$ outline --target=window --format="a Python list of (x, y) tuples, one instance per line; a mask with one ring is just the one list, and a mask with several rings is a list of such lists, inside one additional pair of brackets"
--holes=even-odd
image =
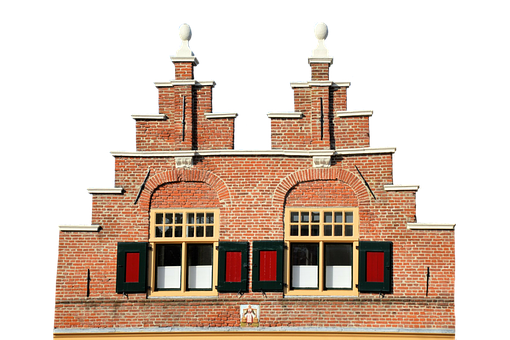
[(150, 224), (151, 262), (152, 260), (150, 280), (150, 295), (216, 295), (215, 281), (217, 282), (216, 272), (217, 262), (218, 230), (218, 210), (210, 209), (196, 209), (192, 210), (186, 209), (153, 209), (151, 213)]
[(357, 295), (358, 267), (358, 253), (356, 249), (358, 245), (358, 208), (292, 208), (286, 210), (285, 221), (285, 241), (287, 245), (286, 267), (285, 271), (287, 286), (284, 292), (288, 295)]

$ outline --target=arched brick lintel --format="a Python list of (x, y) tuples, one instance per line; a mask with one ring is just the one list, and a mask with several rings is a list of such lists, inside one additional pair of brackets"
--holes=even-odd
[(287, 195), (290, 190), (299, 183), (322, 180), (337, 180), (346, 184), (352, 188), (357, 197), (359, 205), (363, 205), (368, 204), (370, 199), (368, 190), (361, 179), (360, 179), (352, 173), (341, 169), (308, 169), (306, 170), (302, 170), (292, 173), (281, 181), (273, 193), (272, 203), (273, 207), (283, 207)]
[(223, 205), (230, 205), (230, 193), (227, 186), (225, 184), (219, 177), (211, 172), (195, 169), (175, 169), (157, 173), (150, 177), (146, 183), (143, 191), (140, 196), (139, 203), (142, 210), (149, 211), (151, 198), (154, 191), (161, 185), (174, 182), (202, 182), (211, 186), (211, 188), (217, 192), (219, 201)]

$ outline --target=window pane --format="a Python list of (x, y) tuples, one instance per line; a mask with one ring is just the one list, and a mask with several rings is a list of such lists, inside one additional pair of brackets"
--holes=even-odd
[(196, 223), (194, 221), (194, 213), (188, 213), (187, 216), (187, 222), (188, 224), (192, 224)]
[(309, 234), (309, 226), (307, 225), (301, 225), (301, 236), (308, 236)]
[(332, 236), (332, 225), (324, 225), (324, 236)]
[(326, 275), (325, 284), (326, 288), (337, 288), (352, 289), (352, 244), (343, 244), (324, 244), (325, 254)]
[(175, 226), (175, 235), (173, 236), (178, 237), (182, 237), (182, 226)]
[(181, 213), (176, 213), (175, 216), (175, 224), (182, 224), (183, 222), (183, 214)]
[(298, 236), (298, 225), (291, 225), (290, 234), (292, 236)]
[(166, 227), (165, 228), (165, 237), (172, 237), (172, 227), (170, 226)]
[(334, 222), (332, 220), (332, 212), (324, 212), (324, 222), (326, 223), (330, 223)]
[(343, 213), (341, 212), (335, 212), (335, 223), (342, 223), (343, 221), (343, 215), (342, 217)]
[(163, 224), (163, 214), (161, 213), (157, 213), (156, 216), (156, 224)]
[(291, 244), (292, 258), (292, 265), (318, 265), (318, 249), (319, 245), (316, 243), (304, 243), (306, 244), (293, 243)]
[(207, 213), (206, 216), (206, 223), (209, 224), (213, 224), (214, 222), (214, 213)]
[(163, 235), (163, 227), (161, 226), (156, 226), (155, 229), (155, 236), (158, 237), (162, 237)]
[(213, 237), (214, 235), (214, 226), (210, 225), (211, 226), (206, 226), (206, 237)]
[(334, 235), (337, 236), (342, 236), (342, 225), (335, 225), (334, 228)]
[(173, 214), (171, 213), (166, 213), (165, 216), (165, 224), (172, 224), (173, 222)]
[(212, 289), (212, 244), (190, 244), (187, 249), (188, 273), (188, 289)]
[(205, 265), (212, 265), (212, 244), (189, 244), (187, 250), (187, 254), (188, 266)]
[(320, 212), (312, 212), (312, 222), (320, 222)]
[(292, 285), (293, 288), (318, 288), (318, 244), (292, 244), (291, 247)]
[(199, 237), (204, 237), (204, 226), (197, 226), (196, 229), (196, 236)]
[(309, 223), (309, 212), (301, 212), (301, 222), (307, 223), (308, 221)]
[(187, 228), (187, 232), (186, 236), (189, 237), (194, 237), (194, 226), (188, 226)]
[(157, 265), (156, 278), (156, 289), (179, 289), (181, 280), (181, 255), (182, 257), (181, 245), (168, 244), (170, 245), (156, 245), (156, 261)]
[(353, 236), (353, 226), (351, 225), (346, 225), (345, 228), (345, 236)]
[(353, 212), (346, 212), (345, 215), (345, 222), (348, 223), (353, 223)]
[(311, 236), (319, 236), (319, 225), (312, 225), (311, 228)]
[(196, 223), (198, 224), (202, 224), (206, 223), (204, 221), (204, 213), (197, 213), (196, 216)]
[(299, 213), (297, 212), (291, 212), (291, 222), (294, 223), (298, 223), (299, 221)]

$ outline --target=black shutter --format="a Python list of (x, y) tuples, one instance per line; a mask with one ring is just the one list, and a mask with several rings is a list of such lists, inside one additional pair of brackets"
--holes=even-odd
[(252, 280), (252, 291), (277, 292), (283, 291), (283, 257), (284, 241), (253, 241), (253, 257)]
[(390, 293), (392, 289), (392, 242), (364, 241), (359, 241), (359, 283), (358, 288), (360, 292)]
[(218, 284), (216, 288), (218, 292), (248, 292), (248, 242), (219, 242), (218, 253)]
[(117, 260), (117, 269), (116, 292), (119, 293), (146, 293), (147, 266), (147, 254), (148, 244), (140, 242), (134, 243), (128, 242), (130, 243), (118, 243)]

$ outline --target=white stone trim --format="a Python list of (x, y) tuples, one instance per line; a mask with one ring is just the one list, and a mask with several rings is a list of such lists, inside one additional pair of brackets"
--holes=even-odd
[(327, 63), (331, 65), (333, 64), (333, 58), (331, 57), (312, 57), (308, 58), (308, 64), (317, 63)]
[(395, 153), (396, 149), (394, 148), (358, 148), (354, 149), (322, 150), (238, 150), (223, 150), (171, 151), (118, 152), (110, 152), (115, 157), (180, 157), (203, 156), (287, 156), (291, 157), (294, 156), (298, 157), (307, 156), (325, 156), (342, 155), (346, 156), (351, 155)]
[(176, 168), (191, 168), (193, 165), (193, 157), (175, 157), (175, 160)]
[(268, 113), (267, 116), (272, 119), (274, 118), (293, 119), (299, 119), (303, 117), (303, 113), (299, 112), (277, 112), (273, 113)]
[(90, 195), (91, 194), (122, 194), (124, 189), (121, 187), (118, 187), (114, 188), (93, 188), (87, 189)]
[(68, 232), (98, 232), (100, 228), (100, 225), (61, 225), (63, 226), (59, 226), (59, 231)]
[(167, 116), (163, 114), (155, 114), (151, 115), (132, 115), (131, 117), (135, 120), (163, 120), (167, 118)]
[(384, 185), (384, 190), (389, 191), (416, 191), (419, 189), (419, 185)]
[(199, 63), (198, 59), (194, 56), (191, 57), (187, 56), (186, 57), (172, 56), (170, 58), (173, 63), (180, 62), (191, 62), (195, 65), (193, 66), (197, 66)]
[(296, 88), (301, 87), (303, 88), (315, 86), (322, 86), (343, 87), (348, 87), (352, 84), (349, 82), (343, 82), (323, 81), (310, 81), (308, 82), (291, 82), (290, 84), (292, 88)]
[(336, 113), (336, 117), (342, 117), (340, 118), (349, 117), (358, 117), (369, 116), (369, 117), (373, 115), (373, 111), (337, 111)]
[(215, 81), (199, 81), (191, 79), (189, 80), (173, 80), (169, 82), (154, 82), (154, 83), (157, 88), (164, 87), (170, 87), (182, 85), (187, 85), (206, 86), (210, 86), (214, 87), (216, 85)]
[(205, 117), (208, 119), (213, 119), (230, 118), (235, 118), (239, 115), (236, 113), (205, 113)]
[(421, 223), (407, 223), (407, 229), (412, 230), (454, 230), (456, 224), (441, 224)]
[[(296, 332), (305, 335), (322, 332), (331, 334), (336, 333), (356, 333), (360, 335), (367, 335), (377, 333), (423, 334), (428, 337), (431, 334), (455, 334), (455, 329), (431, 328), (375, 328), (369, 327), (365, 328), (359, 327), (302, 327), (280, 326), (278, 327), (257, 327), (256, 332), (261, 334), (279, 332)], [(146, 327), (140, 328), (132, 327), (120, 328), (58, 328), (53, 330), (53, 334), (84, 334), (87, 336), (91, 334), (99, 335), (103, 334), (140, 333), (154, 333), (158, 334), (183, 333), (188, 333), (198, 335), (195, 339), (209, 337), (207, 332), (212, 330), (210, 328), (196, 327)], [(240, 333), (239, 336), (245, 336), (246, 328), (238, 327), (215, 327), (213, 332), (229, 332), (229, 334)], [(312, 299), (317, 300), (319, 296), (285, 296), (284, 298), (289, 300), (304, 299), (308, 300)], [(171, 299), (191, 298), (210, 299), (217, 299), (217, 297), (211, 296), (189, 296), (183, 297), (179, 296), (175, 296)], [(169, 297), (156, 297), (152, 296), (148, 299), (166, 299)], [(328, 296), (328, 299), (337, 298), (346, 298), (341, 296)], [(364, 301), (360, 296), (359, 301)], [(349, 338), (345, 335), (344, 339)]]
[(331, 157), (329, 156), (313, 156), (313, 168), (330, 168), (331, 166)]

